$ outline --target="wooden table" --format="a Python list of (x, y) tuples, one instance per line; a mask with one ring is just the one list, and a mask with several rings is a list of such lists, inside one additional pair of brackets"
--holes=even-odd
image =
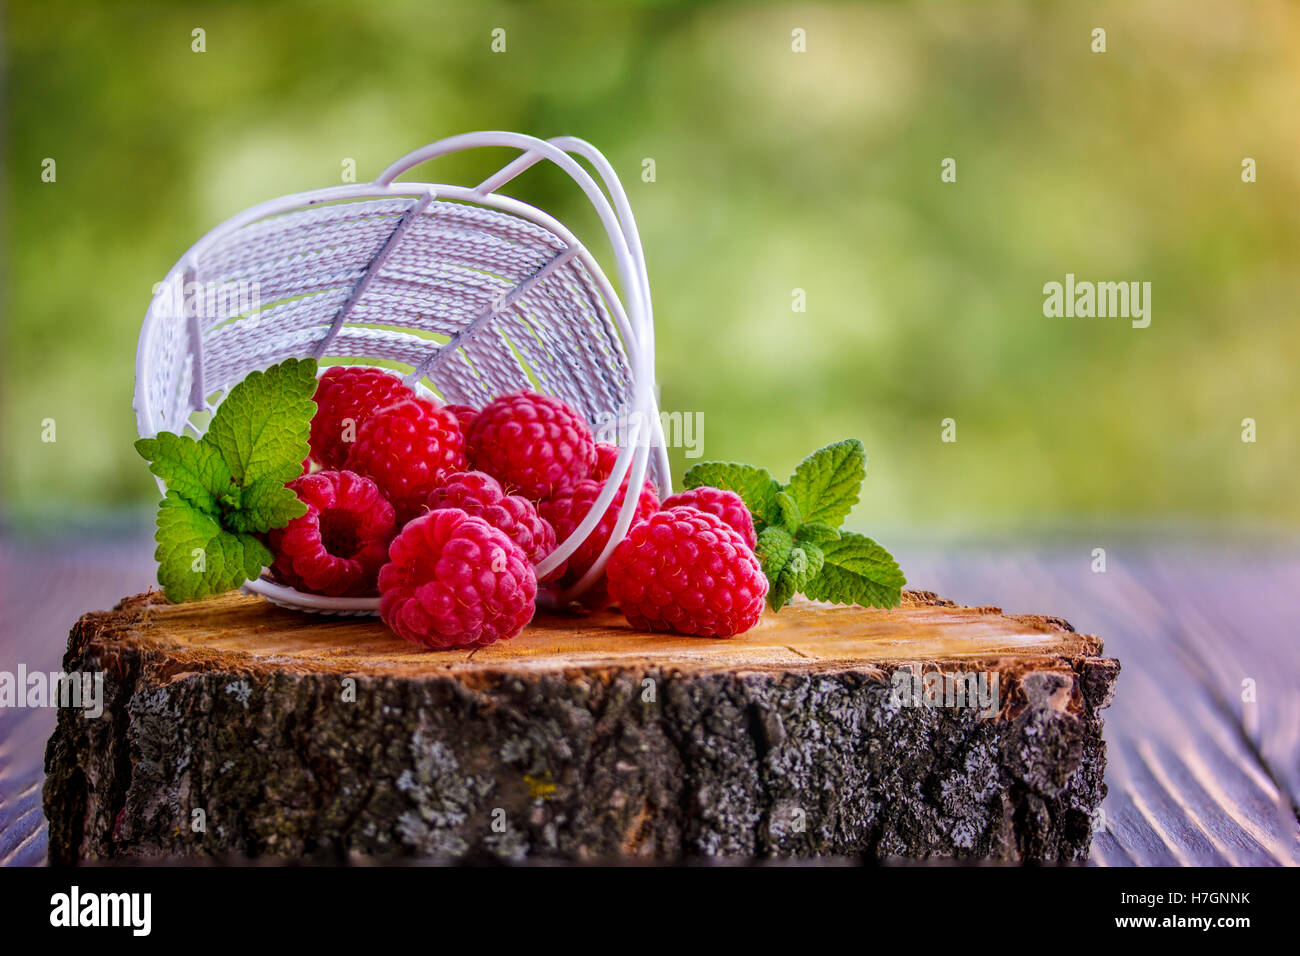
[[(1092, 862), (1101, 865), (1298, 865), (1300, 855), (1300, 637), (1295, 610), (1300, 587), (1300, 550), (1277, 547), (1216, 547), (1173, 542), (1130, 549), (1111, 546), (1105, 574), (1092, 572), (1091, 543), (1040, 548), (940, 548), (920, 543), (895, 549), (913, 584), (966, 604), (996, 604), (1015, 612), (1055, 614), (1106, 640), (1106, 653), (1124, 662), (1114, 703), (1105, 715), (1109, 756), (1104, 826), (1093, 839)], [(121, 596), (146, 589), (153, 579), (150, 541), (130, 535), (120, 541), (30, 546), (7, 541), (0, 545), (0, 605), (6, 629), (0, 635), (0, 670), (58, 670), (69, 627), (84, 610), (111, 607)], [(0, 864), (37, 865), (45, 860), (46, 840), (41, 798), (43, 748), (54, 722), (53, 710), (0, 709)]]

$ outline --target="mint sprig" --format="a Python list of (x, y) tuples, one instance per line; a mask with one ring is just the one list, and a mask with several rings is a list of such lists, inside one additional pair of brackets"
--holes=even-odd
[(855, 438), (828, 445), (804, 459), (784, 486), (765, 470), (754, 466), (725, 462), (703, 462), (691, 468), (683, 478), (686, 489), (708, 486), (734, 491), (742, 498), (753, 518), (758, 537), (755, 552), (769, 581), (768, 604), (779, 611), (799, 592), (814, 600), (886, 608), (898, 605), (906, 579), (893, 557), (874, 540), (839, 527), (859, 500), (860, 487), (866, 475), (866, 455), (862, 443)]
[(168, 488), (159, 508), (156, 533), (159, 582), (169, 602), (191, 601), (227, 591), (258, 575), (273, 557), (256, 535), (279, 529), (306, 512), (306, 507), (285, 484), (298, 476), (309, 451), (310, 422), (315, 413), (316, 361), (290, 359), (262, 372), (253, 372), (226, 394), (202, 439), (166, 432), (135, 442), (135, 449), (150, 463), (150, 469)]

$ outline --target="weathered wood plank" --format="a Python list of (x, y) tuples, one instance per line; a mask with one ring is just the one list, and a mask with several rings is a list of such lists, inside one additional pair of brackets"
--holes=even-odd
[[(149, 587), (155, 574), (149, 539), (131, 534), (116, 542), (97, 541), (92, 545), (62, 541), (36, 545), (0, 540), (0, 653), (0, 669), (15, 673), (20, 662), (30, 671), (58, 671), (65, 650), (67, 630), (86, 609), (111, 607), (122, 593)], [(56, 714), (52, 709), (0, 709), (0, 865), (40, 866), (46, 860), (47, 830), (41, 802), (44, 744), (54, 729)]]
[[(1174, 558), (1151, 564), (1148, 587), (1172, 595), (1173, 642), (1181, 651), (1187, 668), (1211, 694), (1227, 720), (1240, 727), (1245, 738), (1293, 810), (1300, 810), (1300, 661), (1300, 624), (1295, 621), (1297, 600), (1300, 595), (1300, 559), (1283, 553), (1222, 562), (1212, 573)], [(1252, 701), (1245, 701), (1247, 680)]]
[[(1224, 550), (1166, 548), (1129, 553), (1111, 548), (1106, 573), (1092, 573), (1091, 545), (1076, 550), (928, 553), (901, 556), (914, 579), (919, 575), (961, 600), (973, 594), (1008, 608), (1050, 606), (1085, 630), (1106, 634), (1106, 651), (1125, 663), (1114, 701), (1105, 718), (1109, 754), (1104, 829), (1094, 837), (1093, 862), (1102, 865), (1300, 864), (1300, 832), (1289, 793), (1297, 759), (1294, 706), (1300, 671), (1294, 656), (1295, 636), (1286, 632), (1294, 613), (1282, 610), (1279, 596), (1296, 593), (1297, 557), (1285, 552), (1265, 556)], [(1261, 699), (1256, 709), (1240, 706), (1241, 678), (1257, 674)]]

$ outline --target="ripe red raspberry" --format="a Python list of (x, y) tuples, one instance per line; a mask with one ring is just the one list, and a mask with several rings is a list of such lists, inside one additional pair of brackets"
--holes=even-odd
[(363, 422), (348, 454), (347, 467), (373, 479), (394, 505), (399, 524), (403, 524), (422, 513), (429, 493), (449, 474), (465, 470), (464, 439), (454, 415), (424, 399), (412, 398), (380, 410)]
[(595, 447), (595, 462), (589, 477), (599, 481), (607, 479), (612, 472), (619, 454), (619, 449), (616, 445), (606, 442), (596, 442)]
[(411, 521), (393, 541), (389, 551), (390, 561), (379, 570), (380, 616), (393, 631), (406, 640), (432, 648), (463, 648), (485, 645), (517, 635), (533, 617), (537, 580), (524, 552), (501, 531), (457, 508), (444, 508)]
[(606, 582), (611, 600), (620, 605), (627, 620), (636, 628), (703, 636), (728, 637), (751, 629), (761, 617), (768, 584), (757, 558), (737, 533), (720, 518), (691, 507), (677, 507), (657, 512), (632, 530), (616, 548), (606, 567)]
[(474, 419), (467, 436), (470, 459), (474, 467), (495, 476), (505, 487), (533, 500), (549, 497), (558, 490), (589, 475), (595, 460), (594, 440), (590, 428), (580, 415), (559, 399), (527, 391), (521, 391), (502, 396), (485, 406)]
[(473, 421), (477, 416), (479, 410), (472, 406), (460, 404), (447, 404), (444, 407), (455, 415), (460, 425), (463, 434), (468, 435), (469, 428)]
[[(596, 457), (596, 462), (589, 477), (602, 484), (609, 478), (612, 473), (620, 451), (618, 447), (610, 443), (598, 442), (595, 447)], [(621, 487), (625, 492), (631, 476), (631, 466), (621, 481)], [(653, 482), (647, 479), (646, 486), (653, 491), (657, 498), (657, 489)]]
[[(530, 562), (535, 566), (555, 549), (556, 539), (554, 530), (547, 520), (540, 517), (534, 505), (522, 496), (506, 495), (498, 482), (484, 472), (471, 471), (452, 474), (429, 495), (427, 503), (431, 511), (451, 507), (458, 508), (470, 515), (480, 517), (502, 532), (521, 548)], [(550, 580), (560, 577), (558, 570), (546, 578)]]
[(378, 410), (405, 399), (414, 397), (414, 393), (394, 374), (373, 368), (336, 366), (326, 370), (318, 383), (314, 397), (318, 409), (311, 422), (310, 443), (312, 457), (324, 468), (340, 468), (345, 464), (350, 446), (354, 442), (363, 422)]
[[(591, 479), (583, 479), (540, 505), (539, 512), (553, 526), (558, 542), (564, 542), (582, 521), (601, 492), (604, 483)], [(613, 532), (627, 489), (620, 489), (594, 529), (569, 559), (562, 583), (566, 587), (575, 583), (593, 566)], [(630, 528), (658, 510), (659, 503), (652, 484), (646, 480), (638, 501)]]
[(735, 492), (708, 486), (702, 486), (675, 494), (664, 500), (662, 504), (663, 509), (680, 506), (692, 507), (719, 517), (742, 537), (751, 550), (756, 547), (756, 534), (751, 514), (740, 496)]
[(294, 589), (333, 596), (355, 596), (375, 593), (378, 571), (387, 559), (388, 547), (396, 531), (394, 510), (373, 481), (349, 471), (322, 471), (296, 479), (288, 484), (308, 509), (306, 514), (267, 535), (267, 543), (274, 555), (272, 575)]

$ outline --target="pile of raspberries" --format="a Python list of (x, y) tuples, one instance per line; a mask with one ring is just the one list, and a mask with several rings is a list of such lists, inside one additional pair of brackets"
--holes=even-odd
[[(514, 637), (533, 619), (539, 592), (558, 594), (585, 576), (607, 544), (628, 490), (626, 479), (594, 530), (568, 560), (539, 582), (534, 568), (579, 526), (611, 474), (619, 449), (596, 441), (586, 420), (562, 400), (526, 390), (503, 395), (481, 409), (438, 402), (418, 395), (392, 373), (369, 367), (331, 367), (320, 378), (304, 473), (289, 485), (307, 507), (306, 514), (267, 536), (274, 579), (299, 590), (331, 596), (379, 595), (381, 618), (400, 637), (431, 648), (468, 648)], [(633, 524), (607, 562), (603, 579), (582, 597), (589, 606), (618, 606), (634, 628), (727, 638), (753, 627), (760, 617), (769, 585), (754, 554), (755, 532), (750, 514), (736, 493), (705, 486), (660, 500), (648, 479), (639, 491)]]

